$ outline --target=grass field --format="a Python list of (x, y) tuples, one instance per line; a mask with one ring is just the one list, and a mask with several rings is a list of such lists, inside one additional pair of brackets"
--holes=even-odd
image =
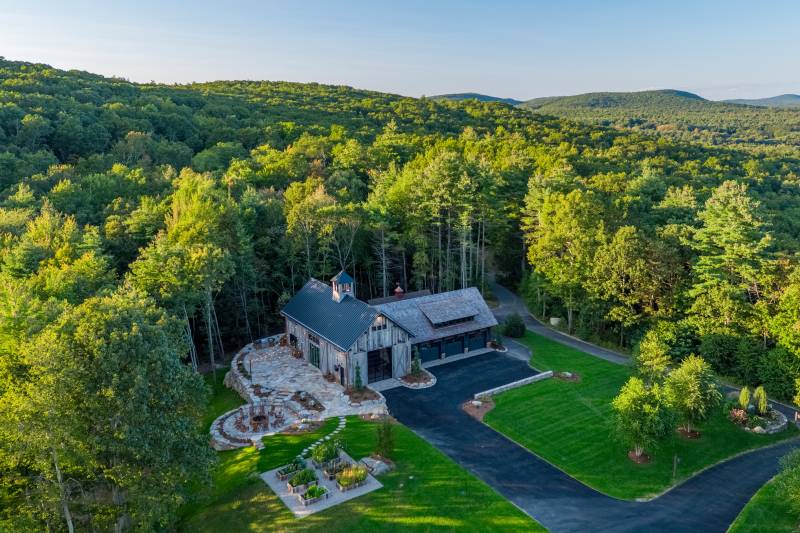
[[(257, 475), (288, 462), (308, 444), (333, 430), (339, 419), (331, 419), (316, 433), (299, 436), (280, 435), (264, 439), (265, 447), (261, 452), (251, 448), (219, 453), (220, 461), (213, 475), (213, 485), (200, 493), (198, 501), (184, 508), (181, 530), (194, 532), (283, 531), (385, 531), (408, 530), (425, 531), (461, 529), (471, 531), (545, 531), (542, 527), (486, 485), (402, 425), (394, 426), (396, 470), (378, 478), (385, 487), (374, 492), (298, 521)], [(376, 440), (376, 424), (350, 416), (341, 435), (351, 456), (359, 458), (374, 452)], [(222, 387), (215, 387), (215, 394), (206, 418), (210, 422), (221, 413), (241, 403), (236, 394)]]
[[(765, 436), (746, 433), (730, 423), (721, 409), (699, 426), (703, 437), (692, 441), (682, 439), (676, 433), (654, 450), (647, 450), (653, 459), (649, 465), (638, 465), (627, 459), (625, 446), (615, 439), (611, 401), (631, 373), (630, 368), (608, 362), (534, 334), (528, 331), (522, 341), (532, 349), (532, 365), (539, 370), (570, 371), (582, 376), (579, 383), (550, 379), (507, 392), (495, 397), (496, 407), (485, 416), (485, 422), (584, 483), (608, 495), (625, 499), (652, 497), (704, 468), (743, 451), (776, 442), (797, 435), (797, 429), (793, 427), (779, 435)], [(678, 457), (676, 474), (673, 479), (673, 460)]]
[(729, 529), (729, 533), (789, 533), (798, 531), (798, 518), (793, 512), (778, 493), (774, 478), (755, 494), (742, 511)]

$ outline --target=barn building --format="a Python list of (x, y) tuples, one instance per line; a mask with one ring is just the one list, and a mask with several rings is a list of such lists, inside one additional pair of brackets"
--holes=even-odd
[(301, 353), (303, 358), (345, 386), (355, 385), (357, 372), (364, 384), (403, 376), (410, 371), (412, 357), (419, 357), (423, 366), (485, 347), (491, 338), (491, 329), (498, 323), (475, 287), (434, 294), (424, 291), (405, 294), (398, 286), (394, 296), (366, 301), (356, 298), (355, 281), (343, 270), (333, 278), (330, 285), (315, 279), (309, 280), (282, 309), (289, 343)]

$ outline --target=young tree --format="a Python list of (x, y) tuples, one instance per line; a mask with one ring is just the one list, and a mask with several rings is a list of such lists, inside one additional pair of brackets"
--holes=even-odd
[(672, 405), (681, 416), (687, 433), (692, 432), (692, 425), (705, 419), (718, 404), (722, 398), (710, 366), (704, 359), (695, 355), (691, 355), (682, 362), (679, 367), (670, 372), (665, 382), (666, 395)]
[(389, 458), (393, 455), (394, 447), (393, 425), (389, 416), (384, 416), (377, 428), (377, 440), (376, 453), (382, 457)]
[(644, 378), (647, 383), (653, 383), (661, 380), (666, 373), (672, 361), (669, 351), (670, 347), (660, 335), (660, 330), (656, 328), (651, 328), (643, 337), (639, 344), (634, 356), (634, 361), (638, 374)]
[(675, 415), (673, 410), (668, 403), (662, 388), (658, 383), (649, 387), (640, 379), (632, 376), (622, 388), (619, 394), (612, 402), (612, 406), (616, 414), (616, 426), (619, 437), (630, 446), (637, 460), (641, 460), (645, 450), (655, 446), (658, 441), (667, 435), (674, 426)]
[(768, 410), (768, 400), (766, 392), (763, 386), (758, 386), (753, 393), (753, 400), (755, 403), (756, 412), (762, 416), (766, 415)]

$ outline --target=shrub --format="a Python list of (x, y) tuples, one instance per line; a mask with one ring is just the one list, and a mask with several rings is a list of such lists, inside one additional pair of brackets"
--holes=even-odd
[(514, 338), (520, 338), (524, 336), (526, 328), (523, 318), (517, 313), (514, 313), (505, 318), (502, 328), (503, 335)]
[(724, 375), (730, 375), (735, 373), (736, 359), (736, 354), (740, 340), (736, 336), (722, 334), (711, 334), (703, 336), (699, 349), (701, 357), (709, 361), (716, 371)]
[(422, 370), (421, 361), (418, 355), (414, 354), (416, 355), (412, 358), (411, 365), (411, 372), (410, 370), (412, 376), (418, 377), (422, 374)]
[(740, 425), (746, 425), (748, 418), (747, 412), (743, 409), (733, 408), (730, 412), (728, 417), (731, 421)]
[(795, 377), (800, 375), (800, 359), (784, 348), (778, 347), (771, 350), (763, 357), (758, 366), (759, 379), (770, 396), (783, 400), (788, 400), (792, 399), (796, 392), (795, 387)]
[(766, 352), (763, 347), (763, 343), (755, 339), (747, 337), (740, 340), (737, 346), (735, 357), (735, 373), (740, 378), (743, 383), (753, 385), (759, 382), (758, 373), (758, 362), (764, 357)]
[(791, 506), (795, 513), (800, 513), (800, 450), (794, 450), (780, 459), (781, 472), (777, 478), (777, 484), (781, 495)]
[(332, 441), (325, 441), (314, 448), (311, 454), (312, 459), (318, 464), (325, 463), (337, 457), (338, 453), (337, 445)]
[(742, 410), (747, 411), (749, 407), (750, 403), (750, 393), (749, 388), (745, 386), (740, 391), (738, 401), (739, 406)]
[(767, 414), (768, 408), (768, 401), (766, 392), (763, 386), (758, 386), (753, 393), (753, 400), (755, 404), (756, 410), (757, 413), (762, 416)]
[(301, 486), (314, 481), (317, 479), (316, 474), (313, 469), (307, 468), (302, 470), (290, 479), (289, 484), (293, 487)]
[(337, 481), (344, 489), (358, 484), (364, 481), (367, 477), (368, 472), (364, 465), (355, 465), (345, 469), (336, 476)]
[(389, 417), (388, 416), (384, 416), (377, 429), (377, 440), (376, 453), (382, 457), (389, 458), (393, 455), (394, 445), (393, 426)]
[(363, 390), (363, 382), (362, 380), (360, 364), (356, 361), (355, 374), (355, 388), (358, 392), (359, 391)]

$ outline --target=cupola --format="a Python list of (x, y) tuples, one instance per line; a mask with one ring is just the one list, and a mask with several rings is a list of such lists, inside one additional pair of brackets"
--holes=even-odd
[(352, 277), (343, 270), (331, 279), (333, 300), (340, 303), (344, 297), (349, 295), (355, 299), (355, 292), (354, 281)]

